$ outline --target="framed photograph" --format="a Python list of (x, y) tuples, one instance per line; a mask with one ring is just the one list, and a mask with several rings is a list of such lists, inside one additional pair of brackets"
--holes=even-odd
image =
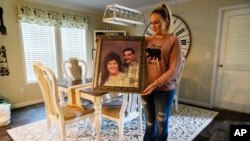
[(144, 37), (136, 36), (101, 36), (98, 41), (97, 45), (94, 74), (93, 84), (93, 88), (95, 91), (118, 92), (126, 92), (137, 93), (142, 91), (144, 87), (144, 63), (145, 51), (144, 47), (145, 45), (145, 41)]

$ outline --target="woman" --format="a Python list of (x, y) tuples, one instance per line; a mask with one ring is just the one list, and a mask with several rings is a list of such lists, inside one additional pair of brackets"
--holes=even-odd
[(150, 16), (150, 25), (154, 34), (146, 38), (146, 74), (146, 79), (145, 79), (147, 87), (143, 90), (141, 94), (142, 98), (142, 102), (146, 119), (146, 129), (144, 137), (144, 141), (167, 141), (168, 133), (168, 120), (170, 111), (174, 96), (176, 84), (176, 78), (180, 71), (182, 63), (182, 53), (180, 44), (178, 38), (172, 34), (170, 32), (172, 22), (171, 19), (171, 12), (169, 8), (166, 4), (160, 4), (157, 8), (153, 10)]
[(122, 62), (120, 56), (118, 54), (111, 52), (104, 58), (104, 61), (101, 76), (101, 80), (100, 85), (107, 86), (127, 86), (129, 85), (129, 81), (128, 79), (122, 71)]

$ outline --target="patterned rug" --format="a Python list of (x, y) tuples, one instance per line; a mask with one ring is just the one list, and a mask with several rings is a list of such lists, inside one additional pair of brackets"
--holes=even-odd
[[(169, 141), (192, 141), (212, 120), (218, 113), (213, 111), (194, 107), (181, 104), (179, 104), (179, 110), (178, 114), (173, 108), (170, 118), (169, 125)], [(46, 120), (40, 121), (25, 125), (14, 128), (7, 131), (14, 141), (45, 141), (49, 140), (58, 141), (60, 140), (60, 134), (58, 131), (59, 127), (55, 124), (52, 124), (52, 130), (50, 131), (47, 130)], [(72, 124), (66, 127), (67, 141), (94, 141), (95, 137), (91, 135), (91, 130), (90, 126), (86, 126), (82, 120), (78, 123)], [(107, 120), (103, 120), (102, 126), (101, 137), (101, 141), (118, 141), (118, 129), (117, 124), (111, 121)], [(140, 135), (137, 126), (137, 119), (132, 121), (125, 124), (124, 133), (124, 141), (142, 141), (142, 135)], [(145, 121), (143, 117), (143, 129), (145, 129)]]

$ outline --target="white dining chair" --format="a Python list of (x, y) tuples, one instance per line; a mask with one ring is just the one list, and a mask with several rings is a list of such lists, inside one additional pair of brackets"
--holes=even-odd
[(68, 60), (64, 61), (62, 65), (64, 77), (69, 81), (83, 79), (87, 79), (87, 76), (88, 66), (86, 61), (78, 59), (77, 57), (70, 57)]
[(122, 105), (120, 106), (107, 106), (103, 105), (102, 110), (102, 118), (103, 118), (117, 122), (119, 130), (119, 141), (121, 141), (123, 140), (124, 124), (126, 124), (128, 122), (134, 120), (132, 119), (137, 119), (138, 127), (141, 135), (142, 133), (142, 107), (139, 94), (133, 94), (123, 93), (122, 100)]
[[(62, 68), (64, 76), (64, 77), (66, 80), (67, 81), (74, 81), (83, 79), (87, 79), (87, 76), (88, 66), (86, 62), (86, 61), (78, 59), (77, 57), (70, 57), (70, 58), (62, 63)], [(68, 95), (64, 88), (60, 87), (59, 88), (59, 96), (61, 105), (64, 104), (65, 104), (65, 99), (67, 96)]]
[[(42, 94), (44, 102), (46, 115), (47, 122), (48, 132), (49, 133), (51, 129), (51, 122), (53, 121), (59, 125), (60, 129), (61, 136), (61, 140), (64, 141), (66, 140), (66, 125), (81, 120), (85, 120), (89, 118), (90, 118), (92, 125), (92, 127), (94, 127), (94, 122), (93, 122), (95, 114), (94, 113), (94, 109), (90, 107), (83, 107), (80, 101), (80, 96), (75, 94), (74, 99), (76, 102), (76, 104), (72, 104), (60, 105), (59, 100), (57, 82), (57, 80), (54, 73), (48, 68), (41, 65), (42, 64), (37, 62), (33, 64), (33, 69), (37, 78)], [(93, 128), (91, 128), (92, 132), (92, 136), (94, 133)]]

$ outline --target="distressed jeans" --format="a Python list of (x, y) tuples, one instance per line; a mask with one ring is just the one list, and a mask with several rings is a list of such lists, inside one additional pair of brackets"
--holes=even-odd
[(171, 90), (169, 91), (153, 91), (150, 95), (144, 96), (142, 96), (142, 103), (146, 120), (146, 130), (145, 132), (143, 141), (167, 141), (168, 133), (168, 121), (172, 103), (173, 103), (174, 96), (175, 90)]

